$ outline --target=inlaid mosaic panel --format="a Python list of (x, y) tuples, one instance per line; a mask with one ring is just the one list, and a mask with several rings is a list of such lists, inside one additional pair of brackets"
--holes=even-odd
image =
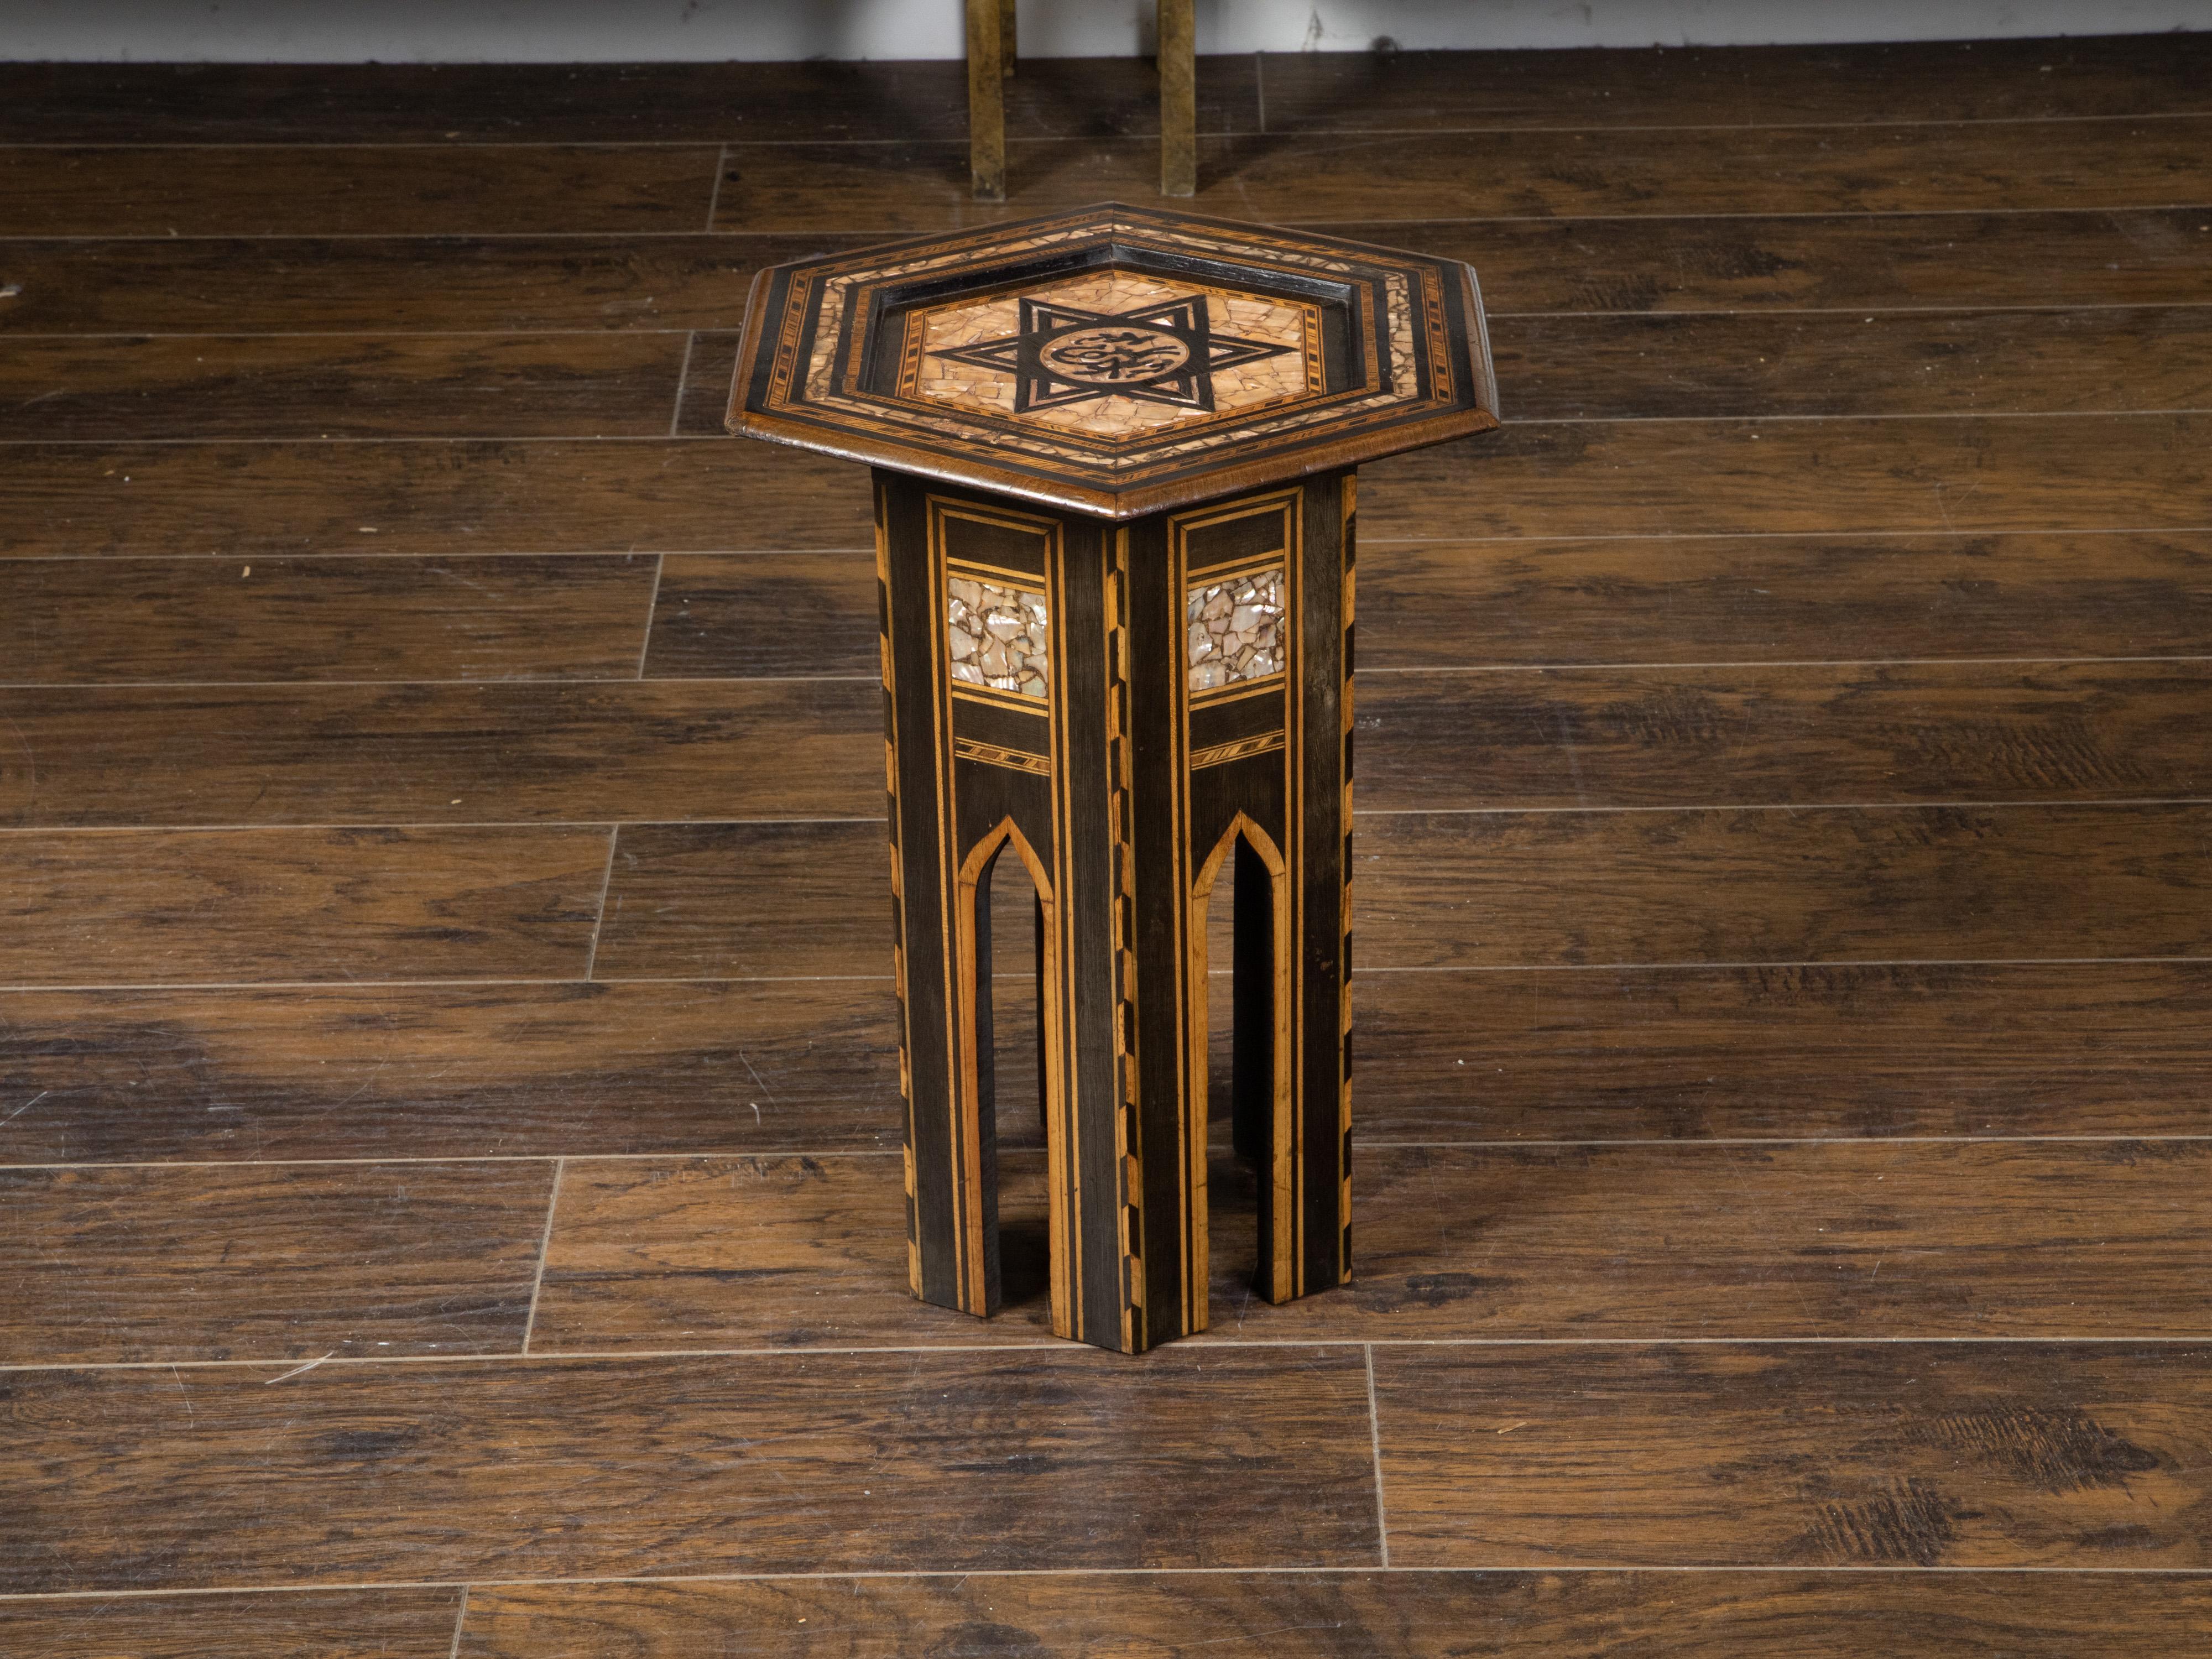
[(951, 672), (954, 680), (1043, 699), (1049, 691), (1048, 609), (1041, 593), (1002, 586), (986, 580), (954, 574), (948, 579), (946, 606)]
[(946, 305), (911, 317), (902, 395), (1104, 439), (1133, 439), (1232, 414), (1245, 415), (1303, 397), (1322, 386), (1319, 314), (1312, 306), (1124, 270), (1103, 270), (1008, 294)]
[(1186, 596), (1189, 688), (1194, 693), (1279, 673), (1284, 666), (1284, 568), (1279, 566), (1212, 583), (1193, 586)]
[(735, 430), (1122, 520), (1206, 498), (1215, 471), (1234, 468), (1240, 486), (1296, 476), (1496, 426), (1495, 394), (1472, 275), (1457, 263), (1316, 235), (1109, 204), (1016, 224), (988, 226), (771, 269), (755, 292), (730, 416)]

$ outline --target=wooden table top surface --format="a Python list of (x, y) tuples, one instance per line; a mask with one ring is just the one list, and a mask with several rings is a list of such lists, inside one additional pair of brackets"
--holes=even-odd
[(765, 269), (754, 283), (727, 416), (731, 430), (1118, 520), (1494, 428), (1497, 401), (1479, 293), (1471, 269), (1456, 260), (1188, 214), (1109, 204)]

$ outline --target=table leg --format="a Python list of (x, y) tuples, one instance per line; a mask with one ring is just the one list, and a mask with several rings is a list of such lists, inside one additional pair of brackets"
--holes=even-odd
[(1157, 60), (1160, 83), (1162, 149), (1161, 194), (1188, 198), (1196, 190), (1194, 21), (1193, 0), (1157, 0)]
[(1010, 20), (1001, 15), (1000, 0), (966, 0), (966, 49), (972, 191), (976, 200), (1005, 201), (1004, 52), (1011, 34)]

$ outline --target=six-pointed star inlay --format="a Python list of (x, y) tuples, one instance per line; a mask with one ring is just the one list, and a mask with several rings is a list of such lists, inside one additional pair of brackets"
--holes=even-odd
[(933, 356), (1008, 373), (1015, 378), (1015, 413), (1109, 396), (1211, 412), (1213, 408), (1212, 371), (1284, 354), (1290, 347), (1212, 332), (1206, 298), (1194, 297), (1112, 314), (1026, 298), (1020, 300), (1018, 331), (1012, 337), (935, 350)]

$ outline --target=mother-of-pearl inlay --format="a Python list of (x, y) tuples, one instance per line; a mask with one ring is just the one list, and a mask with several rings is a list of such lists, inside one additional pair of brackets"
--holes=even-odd
[(1193, 586), (1187, 594), (1186, 617), (1189, 689), (1204, 691), (1241, 681), (1259, 679), (1281, 672), (1284, 666), (1284, 569), (1279, 566), (1214, 583)]
[(1048, 609), (1041, 593), (1005, 586), (985, 580), (954, 574), (947, 581), (946, 612), (951, 671), (953, 680), (1043, 699), (1049, 692)]

